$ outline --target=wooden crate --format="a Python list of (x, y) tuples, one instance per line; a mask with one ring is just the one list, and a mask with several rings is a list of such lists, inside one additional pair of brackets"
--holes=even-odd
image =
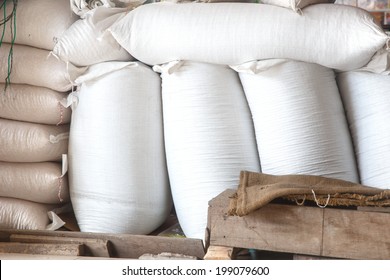
[(271, 203), (256, 211), (246, 216), (240, 217), (227, 215), (229, 204), (229, 198), (235, 190), (227, 190), (209, 202), (206, 244), (207, 250), (206, 259), (215, 257), (208, 257), (210, 249), (215, 250), (215, 246), (238, 248), (245, 248), (325, 257), (355, 259), (390, 259), (390, 213), (380, 212), (385, 210), (378, 208), (373, 212), (371, 208), (364, 208), (360, 210), (352, 209), (323, 208), (306, 206), (288, 205)]

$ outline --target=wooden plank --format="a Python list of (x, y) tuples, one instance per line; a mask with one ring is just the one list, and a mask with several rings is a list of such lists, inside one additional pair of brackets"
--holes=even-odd
[(20, 230), (2, 229), (0, 233), (7, 234), (21, 234), (34, 235), (51, 236), (75, 238), (102, 239), (110, 241), (112, 245), (112, 257), (119, 258), (137, 259), (142, 255), (147, 253), (154, 254), (159, 254), (164, 252), (168, 252), (192, 256), (203, 259), (205, 252), (202, 240), (189, 238), (178, 238), (142, 235), (122, 234), (90, 233), (82, 232), (56, 231), (34, 230)]
[(294, 254), (293, 256), (293, 260), (335, 260), (335, 258), (334, 258), (319, 256), (304, 255), (298, 254)]
[(204, 259), (207, 260), (231, 260), (233, 257), (233, 247), (217, 246), (209, 246), (205, 256)]
[(375, 212), (390, 213), (390, 207), (371, 207), (360, 206), (356, 208), (358, 209), (356, 210), (367, 212)]
[(0, 242), (0, 253), (14, 253), (40, 255), (61, 255), (76, 256), (80, 256), (84, 254), (84, 249), (83, 245), (79, 244), (33, 244), (13, 242)]
[(322, 247), (322, 237), (323, 209), (314, 207), (302, 207), (286, 205), (269, 204), (262, 208), (243, 217), (233, 216), (228, 216), (227, 213), (229, 202), (229, 197), (235, 192), (232, 190), (227, 190), (209, 202), (209, 209), (208, 230), (210, 234), (210, 245), (215, 245), (232, 247), (296, 253), (312, 255), (320, 255)]
[(386, 213), (358, 211), (350, 210), (326, 209), (324, 216), (324, 231), (323, 250), (322, 255), (335, 257), (355, 259), (390, 259), (390, 214)]
[(11, 234), (9, 238), (11, 242), (32, 243), (60, 244), (85, 244), (85, 256), (106, 257), (111, 257), (113, 253), (113, 249), (111, 243), (107, 240), (102, 239), (82, 238), (67, 237), (47, 236), (34, 235), (18, 234)]
[(10, 253), (0, 253), (0, 260), (116, 260), (118, 259), (108, 258), (95, 257), (87, 256), (82, 256), (60, 255), (38, 255), (32, 254)]

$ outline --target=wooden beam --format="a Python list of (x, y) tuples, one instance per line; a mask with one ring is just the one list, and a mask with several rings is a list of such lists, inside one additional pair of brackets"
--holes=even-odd
[(82, 256), (60, 255), (41, 255), (31, 254), (11, 253), (0, 253), (0, 260), (112, 260), (112, 258), (105, 258), (86, 256)]
[(82, 256), (84, 253), (84, 249), (83, 245), (79, 244), (35, 244), (29, 243), (7, 242), (0, 242), (0, 253), (16, 253), (21, 254), (44, 255), (55, 255), (78, 256)]
[(113, 251), (112, 244), (107, 240), (102, 239), (84, 238), (65, 237), (49, 236), (36, 235), (18, 234), (11, 234), (9, 238), (11, 242), (32, 243), (60, 244), (81, 244), (85, 245), (85, 255), (87, 256), (104, 257), (108, 258), (113, 255)]
[(205, 252), (203, 242), (201, 239), (165, 237), (144, 235), (120, 234), (98, 233), (75, 232), (65, 231), (26, 230), (1, 229), (0, 232), (4, 235), (19, 234), (49, 236), (73, 238), (102, 239), (111, 242), (112, 246), (112, 257), (117, 258), (137, 259), (142, 255), (148, 253), (156, 255), (165, 252), (181, 254), (190, 256), (194, 256), (200, 259), (203, 259)]
[(294, 254), (293, 256), (293, 260), (335, 260), (335, 258), (334, 258), (319, 256), (304, 255), (298, 254)]

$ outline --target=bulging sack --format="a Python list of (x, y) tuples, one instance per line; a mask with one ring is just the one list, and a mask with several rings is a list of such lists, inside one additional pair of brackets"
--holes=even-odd
[(11, 197), (40, 203), (57, 204), (68, 202), (70, 201), (69, 194), (68, 179), (66, 174), (63, 174), (61, 164), (56, 162), (44, 162), (24, 163), (0, 162), (0, 197)]
[[(52, 50), (57, 40), (71, 25), (78, 18), (71, 12), (69, 0), (18, 0), (16, 8), (16, 19), (15, 26), (13, 26), (14, 22), (8, 21), (6, 24), (5, 32), (3, 42), (10, 43), (13, 41), (13, 33), (16, 33), (15, 42), (17, 44), (25, 45), (48, 50)], [(7, 5), (7, 15), (11, 14), (13, 7), (13, 1), (4, 1)], [(11, 31), (14, 27), (16, 30)]]
[(4, 119), (0, 119), (0, 161), (13, 162), (33, 162), (60, 161), (62, 158), (62, 154), (67, 154), (68, 149), (69, 125), (59, 125), (61, 126), (39, 124), (16, 121)]
[(10, 70), (11, 70), (10, 81), (11, 83), (20, 84), (26, 84), (49, 88), (56, 91), (63, 92), (69, 91), (72, 87), (72, 83), (79, 75), (85, 71), (85, 68), (76, 67), (70, 63), (66, 63), (58, 59), (49, 53), (50, 51), (22, 45), (14, 45), (12, 53), (12, 67), (9, 67), (9, 62), (10, 44), (2, 43), (0, 50), (0, 82), (4, 82)]
[(0, 162), (0, 197), (8, 197), (32, 201), (38, 203), (57, 204), (69, 202), (69, 191), (67, 175), (62, 173), (62, 167), (60, 163), (53, 162), (31, 163), (20, 163)]
[[(47, 88), (35, 86), (19, 84), (11, 84), (6, 88), (5, 92), (0, 93), (0, 118), (8, 119), (27, 122), (31, 122), (43, 124), (55, 125), (66, 124), (70, 122), (71, 112), (71, 108), (65, 108), (61, 103), (66, 97), (65, 93), (58, 92)], [(0, 83), (0, 90), (5, 88), (5, 84)]]
[(79, 85), (78, 91), (73, 93), (78, 101), (73, 107), (69, 147), (69, 176), (71, 200), (80, 229), (87, 232), (105, 232), (139, 234), (148, 234), (162, 224), (168, 216), (172, 207), (172, 202), (167, 173), (163, 138), (161, 96), (161, 82), (159, 76), (148, 67), (138, 62), (107, 62), (91, 66), (87, 72), (76, 81)]
[(91, 11), (92, 11), (101, 7), (108, 8), (122, 8), (133, 9), (142, 4), (147, 0), (70, 0), (70, 2), (71, 8), (74, 13), (78, 15), (82, 18), (85, 18), (87, 14)]
[(303, 8), (310, 5), (320, 4), (325, 3), (333, 3), (336, 1), (334, 0), (261, 0), (260, 2), (264, 4), (273, 5), (288, 8), (293, 10), (293, 11), (301, 13)]
[(110, 30), (119, 43), (132, 55), (138, 60), (151, 65), (161, 64), (177, 60), (186, 60), (228, 65), (237, 65), (250, 61), (275, 58), (283, 58), (314, 63), (339, 70), (348, 70), (360, 68), (367, 64), (375, 53), (383, 47), (389, 39), (388, 35), (375, 23), (371, 14), (363, 10), (352, 6), (340, 5), (319, 4), (307, 6), (302, 16), (289, 9), (272, 5), (248, 3), (192, 3), (180, 5), (173, 5), (169, 3), (155, 3), (138, 7), (112, 26)]
[(261, 162), (262, 172), (275, 175), (297, 174), (316, 175), (359, 183), (359, 180), (352, 142), (345, 114), (337, 86), (334, 71), (322, 66), (303, 62), (284, 60), (270, 60), (250, 63), (234, 68), (240, 72), (240, 77), (251, 111), (253, 118), (259, 155)]
[(237, 74), (227, 66), (182, 61), (153, 68), (157, 71), (162, 72), (162, 86), (165, 145), (170, 183), (177, 216), (186, 237), (204, 239), (207, 222), (207, 216), (208, 202), (227, 188), (237, 188), (240, 170), (260, 170), (260, 163), (257, 152), (252, 120), (246, 100)]
[(361, 183), (365, 185), (385, 189), (390, 188), (390, 148), (390, 125), (389, 121), (390, 117), (390, 101), (389, 97), (390, 81), (390, 77), (383, 75), (373, 73), (356, 71), (352, 72), (338, 73), (337, 80), (340, 91), (346, 112), (353, 141), (358, 165)]
[(99, 7), (86, 14), (85, 18), (77, 21), (66, 31), (62, 35), (54, 47), (53, 53), (65, 62), (70, 62), (74, 65), (79, 66), (86, 66), (107, 61), (127, 61), (134, 60), (131, 55), (116, 42), (111, 33), (107, 32), (105, 30), (126, 14), (127, 9)]
[[(55, 230), (61, 227), (64, 223), (52, 212), (59, 206), (51, 204), (44, 204), (12, 198), (0, 197), (0, 229), (34, 230)], [(50, 219), (50, 217), (55, 217), (58, 219)]]

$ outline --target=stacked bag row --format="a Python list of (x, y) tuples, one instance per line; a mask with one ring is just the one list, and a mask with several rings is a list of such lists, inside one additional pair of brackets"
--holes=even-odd
[(0, 212), (0, 228), (25, 229), (56, 229), (64, 223), (53, 213), (70, 202), (68, 178), (66, 172), (66, 161), (62, 157), (68, 153), (68, 141), (70, 128), (71, 110), (61, 105), (72, 87), (71, 80), (82, 70), (56, 59), (51, 53), (57, 39), (77, 19), (70, 12), (69, 0), (21, 0), (17, 1), (3, 1), (1, 13), (10, 17), (3, 22), (4, 31), (0, 49)]
[(63, 61), (89, 69), (73, 81), (76, 88), (68, 97), (68, 104), (72, 109), (69, 145), (69, 176), (70, 196), (75, 216), (81, 231), (141, 234), (149, 234), (165, 221), (172, 209), (172, 201), (165, 158), (162, 117), (161, 90), (161, 78), (149, 66), (137, 61), (124, 49), (116, 41), (107, 30), (110, 26), (125, 16), (131, 9), (140, 4), (135, 1), (80, 1), (72, 0), (71, 4), (72, 12), (80, 17), (62, 35), (53, 48), (53, 53)]
[[(298, 6), (292, 1), (268, 1), (271, 5), (244, 3), (185, 3), (181, 4), (159, 3), (141, 6), (110, 27), (111, 34), (134, 58), (153, 66), (154, 70), (161, 73), (162, 87), (164, 138), (170, 185), (179, 221), (187, 237), (204, 238), (207, 219), (208, 201), (227, 188), (237, 188), (240, 169), (279, 175), (286, 174), (304, 174), (325, 176), (388, 189), (386, 177), (390, 176), (390, 169), (383, 160), (390, 157), (388, 150), (390, 139), (386, 134), (389, 127), (385, 120), (388, 109), (378, 110), (378, 105), (389, 106), (385, 93), (389, 86), (389, 38), (382, 29), (375, 24), (370, 14), (354, 7), (323, 3), (328, 1), (300, 1)], [(372, 108), (360, 110), (353, 102), (363, 107), (367, 100), (354, 100), (357, 81), (362, 76), (368, 77), (359, 82), (362, 96), (376, 103)], [(375, 168), (381, 170), (371, 173), (368, 169), (375, 160)], [(369, 171), (376, 180), (367, 181)], [(371, 95), (378, 95), (378, 101), (371, 100)]]
[[(103, 0), (100, 7), (91, 7), (92, 1), (71, 0), (72, 10), (81, 17), (57, 40), (53, 53), (67, 63), (81, 67), (88, 66), (88, 71), (74, 80), (77, 90), (69, 95), (69, 105), (73, 107), (69, 143), (69, 178), (70, 196), (81, 231), (148, 234), (165, 220), (174, 202), (176, 213), (186, 236), (203, 239), (205, 235), (208, 201), (227, 188), (237, 188), (240, 170), (279, 174), (311, 174), (365, 183), (363, 172), (365, 162), (390, 157), (383, 149), (389, 141), (385, 132), (375, 133), (369, 127), (357, 127), (367, 119), (354, 103), (366, 104), (348, 97), (355, 96), (353, 87), (359, 74), (367, 76), (367, 89), (360, 94), (366, 97), (367, 93), (378, 92), (377, 106), (387, 104), (384, 93), (388, 82), (388, 36), (375, 24), (369, 14), (357, 8), (330, 4), (317, 4), (324, 1), (277, 1), (279, 6), (247, 3), (188, 3), (182, 4), (160, 3), (137, 6), (111, 6)], [(371, 125), (377, 127), (378, 119), (387, 116), (373, 107), (368, 112)], [(382, 163), (380, 171), (384, 177), (390, 173), (389, 167)], [(387, 188), (384, 178), (371, 186)], [(381, 80), (381, 85), (370, 83), (371, 79)], [(374, 154), (381, 146), (383, 152)], [(382, 120), (382, 131), (387, 125)]]

